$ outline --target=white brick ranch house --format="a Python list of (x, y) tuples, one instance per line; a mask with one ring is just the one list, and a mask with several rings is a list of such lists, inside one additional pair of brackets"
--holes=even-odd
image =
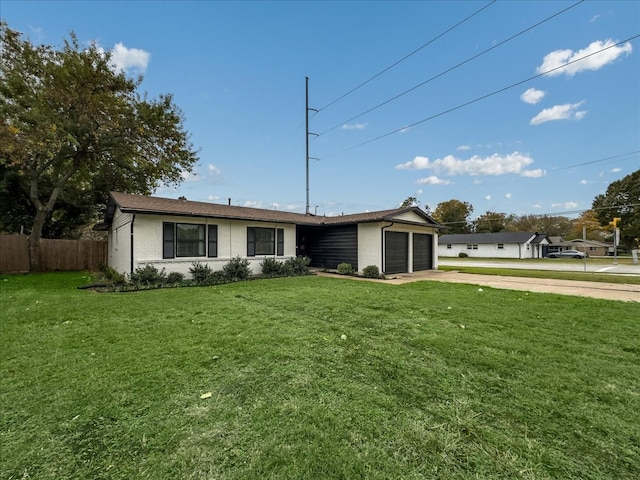
[(437, 268), (438, 230), (441, 226), (418, 207), (412, 207), (365, 213), (330, 217), (279, 211), (112, 192), (107, 206), (104, 222), (98, 228), (108, 231), (108, 264), (122, 273), (132, 273), (138, 268), (151, 264), (168, 272), (179, 272), (187, 275), (193, 263), (207, 264), (214, 270), (220, 270), (232, 257), (248, 258), (253, 273), (260, 273), (262, 261), (269, 256), (283, 261), (301, 254), (311, 258), (311, 266), (332, 269), (341, 263), (350, 263), (358, 272), (368, 265), (375, 265), (386, 274), (410, 272)]

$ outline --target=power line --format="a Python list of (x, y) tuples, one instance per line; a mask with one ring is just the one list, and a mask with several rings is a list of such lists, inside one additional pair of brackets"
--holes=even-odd
[(550, 16), (527, 28), (514, 35), (471, 57), (430, 78), (399, 94), (357, 115), (337, 124), (325, 131), (320, 133), (319, 136), (323, 135), (332, 131), (383, 106), (401, 97), (462, 66), (524, 34), (550, 20), (560, 15), (584, 2), (586, 0), (581, 0), (576, 3)]
[(636, 154), (640, 154), (640, 150), (630, 152), (626, 153), (608, 157), (600, 159), (582, 163), (560, 168), (554, 169), (552, 170), (556, 171), (560, 171), (578, 167), (589, 165), (606, 161), (616, 159), (630, 155), (635, 155), (630, 157), (624, 160), (629, 160), (634, 158), (638, 158)]
[(536, 79), (573, 64), (612, 48), (616, 47), (624, 43), (637, 39), (640, 35), (638, 34), (617, 43), (588, 54), (559, 66), (507, 86), (451, 108), (426, 118), (376, 137), (360, 143), (336, 153), (343, 153), (379, 140), (391, 135), (395, 134), (455, 111), (521, 85), (530, 81)]
[(394, 63), (352, 89), (329, 103), (318, 110), (318, 113), (331, 106), (354, 92), (391, 69), (434, 42), (472, 18), (496, 2), (498, 0), (492, 0), (492, 1), (451, 27), (421, 46)]

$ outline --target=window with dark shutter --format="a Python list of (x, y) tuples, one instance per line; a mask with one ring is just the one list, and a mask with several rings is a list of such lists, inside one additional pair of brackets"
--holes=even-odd
[(248, 227), (247, 230), (247, 256), (255, 256), (255, 228), (253, 227)]
[(170, 258), (174, 258), (174, 246), (175, 224), (171, 222), (163, 222), (163, 258), (166, 259)]
[[(276, 252), (276, 229), (270, 228), (251, 227), (247, 227), (247, 256), (266, 255), (274, 255)], [(277, 230), (282, 232), (282, 253), (278, 253), (279, 256), (284, 254), (284, 229), (277, 229)]]
[(197, 224), (190, 224), (178, 223), (176, 226), (176, 257), (192, 257), (205, 256), (205, 225)]
[(208, 257), (218, 257), (217, 241), (218, 231), (217, 225), (208, 225)]
[(284, 229), (278, 229), (276, 230), (277, 234), (277, 256), (283, 256), (284, 254)]

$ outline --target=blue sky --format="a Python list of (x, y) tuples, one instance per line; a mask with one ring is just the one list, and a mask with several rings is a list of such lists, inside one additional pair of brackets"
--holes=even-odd
[(200, 150), (198, 167), (178, 188), (160, 187), (157, 196), (223, 203), (304, 212), (306, 204), (305, 135), (305, 77), (309, 77), (309, 106), (320, 111), (310, 113), (311, 148), (309, 204), (311, 213), (334, 215), (394, 208), (411, 195), (432, 209), (440, 202), (456, 199), (473, 204), (473, 218), (489, 210), (520, 215), (574, 212), (590, 208), (593, 198), (613, 182), (640, 168), (640, 1), (376, 1), (332, 2), (97, 1), (0, 1), (0, 17), (35, 43), (60, 45), (71, 30), (84, 42), (93, 41), (113, 53), (118, 66), (129, 73), (145, 75), (140, 89), (153, 97), (170, 92), (184, 114), (192, 142)]

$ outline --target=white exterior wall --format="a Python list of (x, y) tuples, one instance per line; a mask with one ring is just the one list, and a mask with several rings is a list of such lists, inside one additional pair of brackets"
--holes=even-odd
[(365, 223), (363, 224), (358, 224), (358, 266), (361, 273), (366, 266), (373, 265), (377, 266), (382, 273), (382, 242), (381, 237), (380, 224), (376, 223)]
[[(296, 256), (296, 225), (267, 222), (256, 222), (236, 220), (192, 217), (136, 214), (133, 223), (133, 253), (134, 257), (133, 270), (151, 264), (160, 269), (165, 268), (167, 273), (172, 272), (179, 272), (189, 277), (189, 270), (195, 262), (208, 265), (214, 271), (221, 270), (226, 263), (232, 258), (238, 256), (249, 259), (252, 274), (261, 274), (261, 262), (267, 257), (274, 257), (262, 255), (247, 258), (247, 227), (280, 228), (284, 229), (284, 256), (275, 256), (276, 259), (283, 261)], [(218, 256), (213, 258), (205, 256), (195, 257), (180, 257), (169, 259), (163, 259), (163, 222), (188, 223), (192, 224), (217, 225), (218, 229)], [(110, 265), (123, 273), (131, 273), (131, 262), (116, 261), (110, 257)], [(122, 243), (122, 236), (118, 231), (118, 238), (114, 245)], [(113, 237), (116, 232), (110, 232), (110, 242)], [(125, 235), (129, 240), (129, 253), (131, 235)]]
[(114, 217), (112, 226), (108, 234), (108, 265), (121, 273), (125, 273), (129, 272), (131, 261), (131, 225), (132, 215), (123, 213), (117, 208)]

